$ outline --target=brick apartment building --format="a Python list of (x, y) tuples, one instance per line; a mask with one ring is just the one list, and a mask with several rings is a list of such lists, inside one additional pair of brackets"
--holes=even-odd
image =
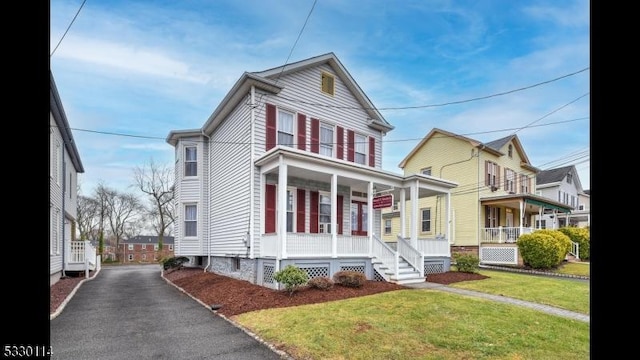
[(174, 237), (170, 236), (164, 236), (163, 241), (163, 246), (161, 251), (159, 251), (158, 236), (152, 236), (140, 235), (129, 239), (122, 240), (118, 250), (119, 259), (123, 259), (123, 262), (150, 263), (158, 262), (162, 258), (174, 256)]

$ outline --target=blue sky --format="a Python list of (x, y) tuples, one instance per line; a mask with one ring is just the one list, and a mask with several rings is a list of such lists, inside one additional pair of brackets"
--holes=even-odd
[(504, 0), (480, 1), (298, 0), (294, 1), (252, 0), (137, 1), (54, 0), (50, 1), (50, 66), (86, 172), (80, 175), (81, 193), (90, 194), (99, 182), (120, 190), (133, 191), (133, 169), (150, 161), (173, 166), (174, 149), (164, 140), (171, 130), (200, 128), (243, 71), (259, 71), (330, 52), (335, 53), (356, 81), (395, 129), (384, 137), (383, 169), (400, 173), (399, 163), (434, 126), (487, 143), (516, 132), (532, 164), (542, 170), (575, 164), (584, 190), (590, 188), (590, 2), (583, 0), (518, 1)]

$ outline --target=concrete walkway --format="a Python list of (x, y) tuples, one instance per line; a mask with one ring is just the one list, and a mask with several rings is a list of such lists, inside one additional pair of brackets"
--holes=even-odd
[(525, 301), (513, 298), (498, 295), (494, 295), (476, 291), (456, 288), (438, 283), (425, 282), (423, 283), (406, 284), (405, 286), (417, 289), (430, 289), (450, 292), (462, 295), (478, 297), (499, 302), (521, 306), (544, 312), (553, 315), (560, 316), (584, 322), (590, 322), (590, 316), (584, 314), (566, 310), (555, 307), (532, 302)]

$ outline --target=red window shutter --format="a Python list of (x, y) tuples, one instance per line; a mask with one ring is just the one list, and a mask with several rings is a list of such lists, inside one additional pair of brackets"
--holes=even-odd
[(320, 129), (319, 120), (317, 119), (312, 118), (311, 121), (311, 141), (310, 148), (311, 146), (311, 151), (315, 153), (319, 153), (319, 137)]
[(276, 138), (276, 109), (274, 105), (270, 104), (266, 104), (266, 149), (267, 151), (276, 146), (277, 143)]
[(297, 148), (302, 150), (306, 150), (306, 116), (303, 114), (298, 114), (298, 138), (297, 140), (298, 144)]
[(369, 137), (369, 166), (371, 167), (375, 167), (375, 138), (371, 137)]
[(276, 233), (276, 186), (271, 184), (267, 184), (265, 190), (265, 233)]
[(348, 129), (347, 134), (347, 160), (353, 162), (354, 160), (355, 149), (354, 148), (355, 139), (355, 135), (354, 131)]
[(303, 233), (305, 232), (305, 189), (297, 189), (297, 205), (296, 203), (297, 210), (296, 231)]
[(310, 228), (309, 233), (318, 233), (319, 229), (319, 220), (318, 216), (319, 202), (319, 193), (316, 191), (310, 191)]
[(343, 234), (343, 207), (344, 203), (342, 195), (338, 195), (337, 198), (337, 218), (338, 230), (338, 234)]
[(337, 126), (336, 132), (337, 140), (337, 152), (336, 156), (339, 160), (344, 158), (344, 128)]

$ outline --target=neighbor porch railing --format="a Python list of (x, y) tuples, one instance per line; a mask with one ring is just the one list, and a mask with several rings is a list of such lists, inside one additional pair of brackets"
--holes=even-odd
[(525, 234), (532, 233), (535, 229), (531, 227), (504, 227), (500, 226), (498, 227), (493, 227), (481, 228), (480, 234), (481, 238), (481, 243), (515, 243), (520, 235)]

